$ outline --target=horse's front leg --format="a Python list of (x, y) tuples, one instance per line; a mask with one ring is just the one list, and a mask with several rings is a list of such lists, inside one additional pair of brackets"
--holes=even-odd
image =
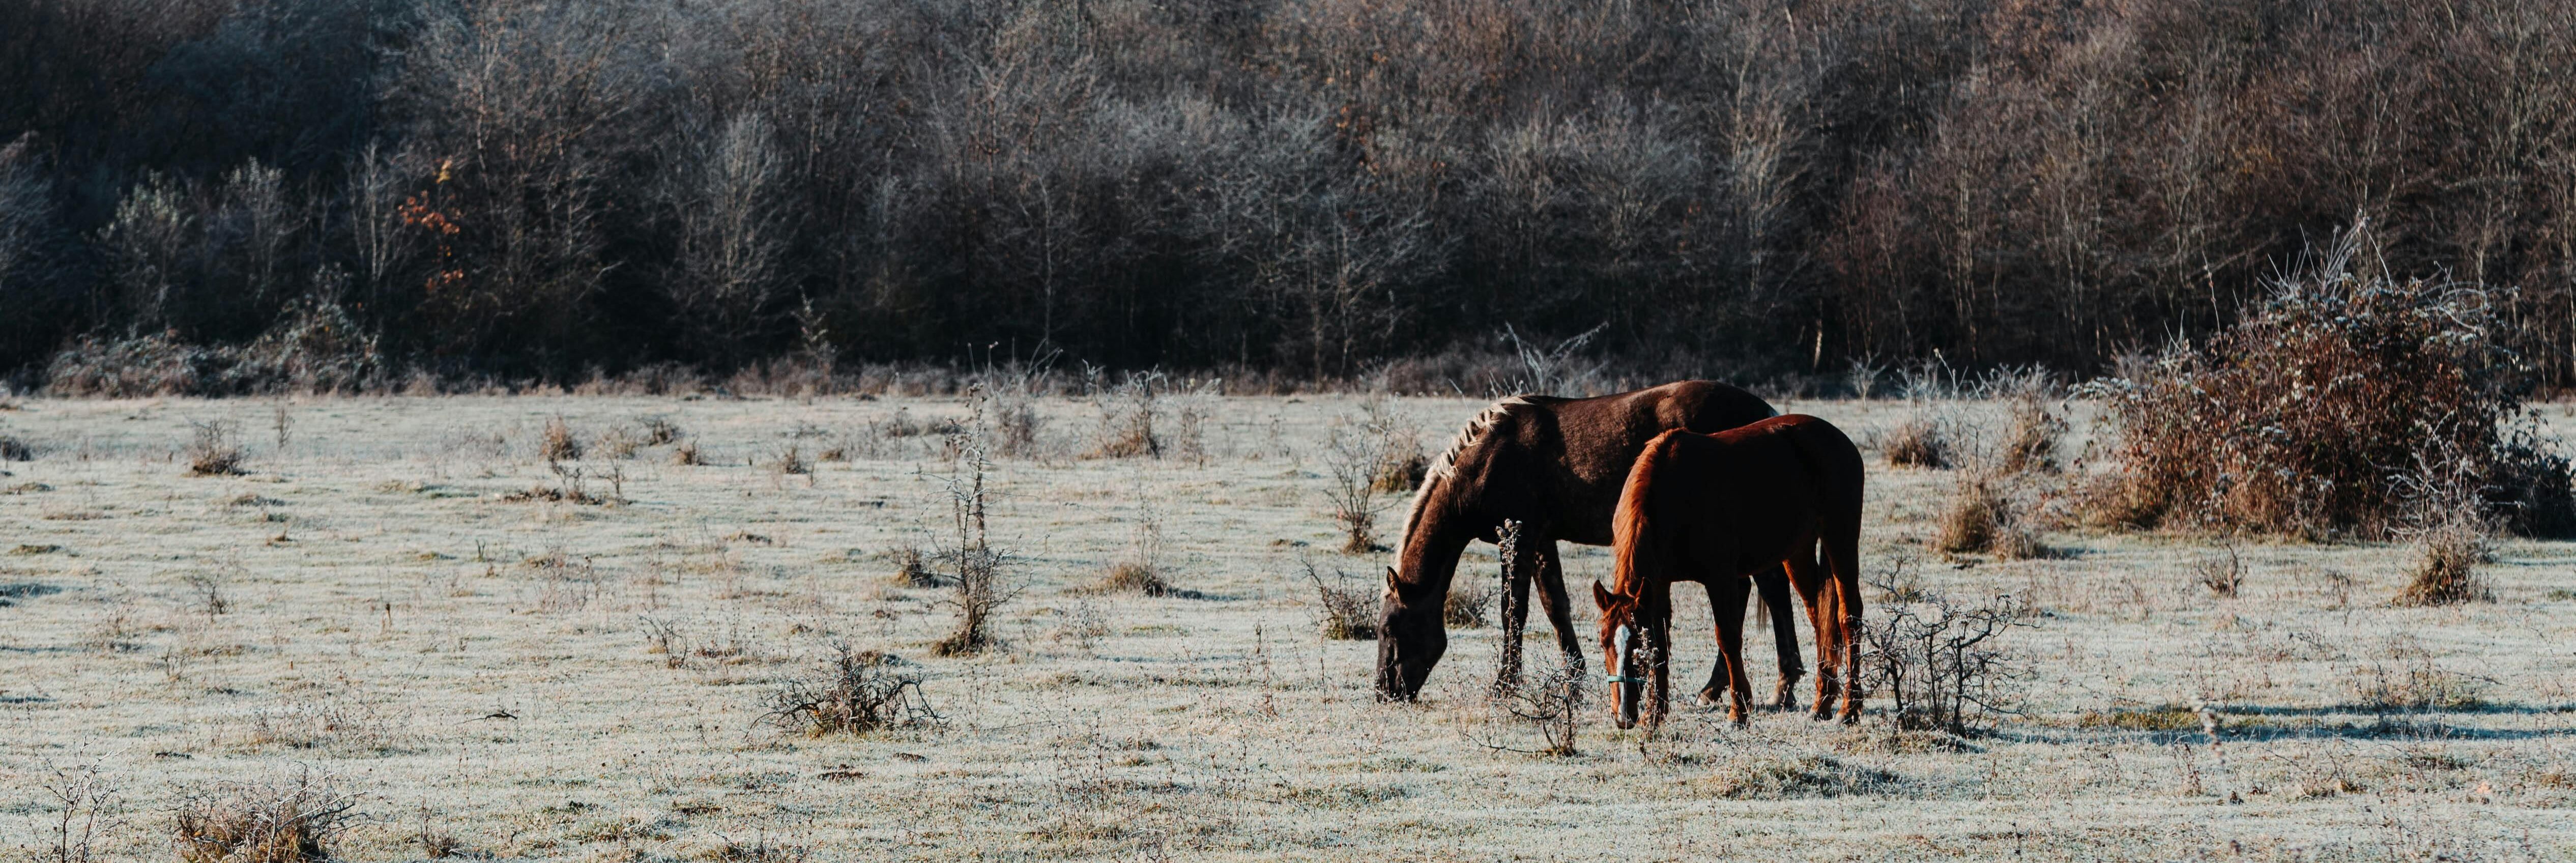
[[(1742, 607), (1741, 591), (1732, 591), (1737, 595), (1731, 600), (1722, 580), (1713, 579), (1701, 582), (1707, 593), (1712, 614), (1713, 642), (1716, 638), (1717, 618), (1727, 613), (1726, 609), (1733, 607), (1740, 615)], [(1708, 681), (1696, 696), (1702, 706), (1717, 706), (1728, 689), (1725, 665), (1722, 660), (1713, 663)]]
[(1583, 649), (1579, 634), (1574, 627), (1556, 541), (1542, 533), (1532, 537), (1525, 537), (1523, 541), (1531, 545), (1543, 609), (1556, 633), (1564, 667), (1583, 667)]

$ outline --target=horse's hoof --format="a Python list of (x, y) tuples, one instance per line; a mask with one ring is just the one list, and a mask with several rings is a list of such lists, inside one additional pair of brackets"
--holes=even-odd
[(1724, 703), (1722, 690), (1704, 689), (1698, 692), (1696, 698), (1699, 705), (1706, 707), (1714, 707)]

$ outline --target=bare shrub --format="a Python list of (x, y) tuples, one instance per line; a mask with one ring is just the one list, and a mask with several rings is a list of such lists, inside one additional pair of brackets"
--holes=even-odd
[[(586, 485), (591, 473), (589, 466), (566, 463), (549, 459), (547, 467), (558, 480), (554, 485), (537, 485), (524, 492), (513, 492), (500, 495), (501, 500), (509, 502), (551, 502), (598, 506), (624, 503), (622, 491), (606, 496), (591, 493)], [(624, 480), (622, 467), (614, 467), (606, 477), (612, 478), (614, 485), (621, 486)]]
[(187, 586), (198, 611), (210, 617), (228, 613), (231, 605), (224, 589), (232, 574), (229, 568), (224, 570), (204, 570), (187, 573), (183, 578), (183, 583)]
[(2497, 294), (2480, 286), (2437, 280), (2395, 280), (2354, 270), (2370, 248), (2367, 224), (2347, 232), (2303, 272), (2276, 282), (2269, 297), (2201, 348), (2177, 343), (2156, 359), (2089, 388), (2104, 399), (2106, 421), (2117, 436), (2117, 480), (2094, 493), (2097, 522), (2237, 528), (2306, 536), (2350, 534), (2374, 538), (2392, 533), (2404, 508), (2404, 490), (2389, 467), (2429, 463), (2457, 453), (2484, 508), (2509, 520), (2518, 531), (2556, 534), (2576, 520), (2566, 461), (2537, 445), (2522, 405), (2531, 383), (2525, 362), (2498, 339)]
[(1867, 402), (1872, 399), (1887, 371), (1886, 367), (1879, 364), (1874, 354), (1851, 358), (1846, 362), (1845, 383), (1855, 399)]
[(1328, 482), (1323, 492), (1334, 517), (1345, 533), (1344, 553), (1361, 554), (1381, 550), (1375, 534), (1377, 514), (1387, 506), (1378, 480), (1389, 459), (1391, 440), (1380, 409), (1356, 418), (1338, 418), (1329, 432), (1325, 456)]
[(226, 421), (215, 420), (203, 422), (190, 421), (191, 441), (183, 452), (189, 466), (189, 476), (220, 476), (241, 474), (244, 451), (238, 442), (234, 426)]
[(1521, 376), (1512, 383), (1515, 392), (1532, 394), (1578, 396), (1590, 395), (1602, 389), (1605, 382), (1602, 363), (1579, 357), (1580, 352), (1610, 324), (1605, 322), (1590, 329), (1552, 344), (1544, 344), (1526, 340), (1509, 324), (1505, 324), (1502, 340), (1512, 349), (1521, 366)]
[(666, 619), (639, 615), (639, 623), (647, 644), (647, 653), (662, 656), (666, 668), (682, 668), (686, 663), (688, 648), (686, 637), (675, 623)]
[(2245, 566), (2233, 543), (2225, 544), (2222, 553), (2204, 555), (2193, 563), (2192, 571), (2196, 581), (2213, 595), (2222, 598), (2235, 598), (2238, 594), (2245, 578)]
[(1919, 602), (1886, 604), (1864, 632), (1863, 682), (1872, 694), (1885, 694), (1893, 722), (1902, 730), (1937, 730), (1967, 735), (1996, 716), (2016, 713), (2022, 684), (2034, 674), (2027, 659), (1998, 642), (2009, 628), (2026, 625), (2027, 604), (2007, 594), (1982, 603), (1964, 604), (1937, 593), (1924, 595)]
[(36, 451), (34, 447), (23, 439), (10, 435), (0, 434), (0, 461), (32, 461), (35, 457)]
[[(1579, 656), (1566, 656), (1527, 686), (1490, 686), (1480, 702), (1486, 714), (1480, 726), (1470, 730), (1470, 739), (1490, 750), (1556, 757), (1576, 756), (1587, 673)], [(1503, 680), (1502, 657), (1498, 655), (1495, 681)]]
[(69, 768), (47, 764), (50, 775), (37, 781), (55, 809), (47, 845), (35, 859), (52, 863), (91, 863), (100, 859), (97, 847), (101, 840), (121, 831), (125, 825), (121, 816), (120, 789), (96, 762)]
[(848, 644), (837, 644), (836, 655), (811, 674), (782, 682), (765, 696), (763, 720), (781, 728), (814, 736), (834, 734), (861, 735), (880, 730), (939, 726), (946, 720), (929, 706), (920, 675), (898, 657), (876, 651), (854, 651)]
[(174, 822), (180, 859), (189, 863), (297, 863), (332, 859), (325, 844), (361, 819), (354, 811), (360, 797), (342, 786), (337, 777), (303, 765), (294, 773), (258, 783), (225, 783), (185, 795)]
[(1353, 586), (1354, 579), (1347, 573), (1336, 570), (1336, 579), (1326, 582), (1312, 560), (1301, 558), (1304, 573), (1316, 590), (1320, 630), (1324, 638), (1336, 640), (1372, 640), (1377, 638), (1376, 613), (1379, 597), (1362, 582), (1362, 586)]
[(991, 545), (987, 526), (988, 500), (987, 475), (992, 465), (985, 446), (988, 432), (979, 413), (971, 422), (947, 435), (948, 448), (959, 454), (955, 474), (941, 478), (951, 506), (955, 543), (938, 554), (953, 572), (953, 594), (945, 601), (957, 614), (955, 629), (932, 647), (939, 656), (977, 655), (995, 642), (988, 629), (989, 617), (1017, 595), (1017, 587), (1008, 578), (1009, 554)]
[(542, 458), (551, 461), (576, 460), (582, 458), (584, 449), (577, 436), (563, 416), (558, 415), (549, 419), (541, 434), (539, 453)]

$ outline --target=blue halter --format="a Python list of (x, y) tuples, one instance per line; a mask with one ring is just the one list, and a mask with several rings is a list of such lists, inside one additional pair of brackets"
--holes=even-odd
[[(1628, 659), (1628, 643), (1633, 634), (1630, 627), (1623, 625), (1615, 632), (1617, 655), (1620, 663), (1625, 664)], [(1617, 683), (1644, 684), (1648, 682), (1646, 677), (1607, 673), (1604, 678), (1606, 682)]]

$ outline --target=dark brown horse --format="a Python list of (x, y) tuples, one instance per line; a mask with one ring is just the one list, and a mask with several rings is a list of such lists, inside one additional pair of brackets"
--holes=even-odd
[[(1617, 395), (1582, 399), (1520, 395), (1497, 402), (1479, 414), (1435, 461), (1410, 507), (1398, 566), (1389, 570), (1380, 628), (1378, 690), (1381, 699), (1410, 700), (1446, 650), (1443, 606), (1461, 554), (1470, 540), (1495, 541), (1497, 529), (1506, 519), (1522, 522), (1513, 582), (1504, 595), (1504, 677), (1516, 681), (1532, 572), (1540, 583), (1542, 603), (1568, 661), (1581, 661), (1580, 639), (1571, 621), (1555, 542), (1607, 545), (1612, 542), (1612, 513), (1630, 468), (1648, 442), (1669, 429), (1721, 432), (1776, 415), (1769, 403), (1738, 388), (1708, 381), (1685, 381)], [(1802, 673), (1785, 580), (1775, 574), (1761, 580), (1763, 597), (1773, 619), (1782, 676), (1774, 697), (1785, 706), (1794, 706), (1793, 684)], [(1701, 694), (1714, 702), (1715, 688)]]
[(1841, 720), (1855, 723), (1861, 707), (1856, 650), (1862, 619), (1857, 554), (1865, 476), (1861, 456), (1847, 436), (1822, 418), (1788, 414), (1710, 436), (1681, 431), (1663, 433), (1646, 446), (1626, 481), (1616, 512), (1613, 588), (1594, 584), (1608, 679), (1617, 686), (1613, 709), (1621, 729), (1638, 723), (1642, 688), (1652, 685), (1650, 724), (1660, 720), (1669, 702), (1667, 675), (1671, 651), (1669, 586), (1676, 581), (1699, 581), (1711, 591), (1722, 664), (1732, 695), (1728, 718), (1739, 725), (1747, 721), (1740, 635), (1747, 578), (1785, 565), (1817, 629), (1819, 666), (1815, 718), (1828, 717), (1836, 689), (1842, 693)]

